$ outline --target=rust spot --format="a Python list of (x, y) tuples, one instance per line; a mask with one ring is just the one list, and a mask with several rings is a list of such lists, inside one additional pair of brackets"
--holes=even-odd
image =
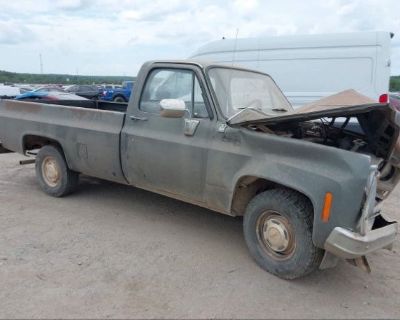
[(4, 102), (4, 106), (6, 110), (22, 112), (31, 113), (36, 113), (42, 110), (42, 104), (40, 103), (29, 102), (17, 101), (7, 100), (5, 101)]

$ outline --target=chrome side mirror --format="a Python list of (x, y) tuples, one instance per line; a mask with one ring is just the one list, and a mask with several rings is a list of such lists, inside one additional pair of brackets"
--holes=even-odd
[(175, 118), (181, 118), (183, 117), (186, 110), (185, 102), (183, 100), (179, 99), (162, 99), (160, 102), (161, 111), (160, 114), (162, 117)]

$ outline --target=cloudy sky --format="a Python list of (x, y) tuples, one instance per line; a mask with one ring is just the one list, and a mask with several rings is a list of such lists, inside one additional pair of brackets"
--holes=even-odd
[(363, 31), (390, 31), (396, 34), (392, 41), (392, 74), (400, 74), (400, 5), (398, 0), (310, 0), (306, 1), (270, 0), (266, 1), (248, 0), (225, 1), (215, 0), (150, 0), (36, 0), (0, 0), (0, 70), (40, 73), (39, 54), (43, 56), (43, 68), (45, 73), (60, 73), (96, 75), (136, 75), (141, 64), (147, 60), (163, 58), (185, 58), (206, 42), (224, 37), (233, 38), (238, 28), (240, 37), (247, 37)]

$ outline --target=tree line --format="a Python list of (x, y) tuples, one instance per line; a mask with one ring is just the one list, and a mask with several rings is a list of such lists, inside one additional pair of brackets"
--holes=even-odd
[(399, 92), (400, 92), (400, 76), (392, 76), (390, 79), (390, 91)]
[[(0, 71), (0, 83), (10, 83), (45, 84), (98, 84), (109, 83), (118, 84), (124, 81), (129, 80), (135, 80), (137, 77), (121, 76), (95, 76), (79, 75), (57, 74), (42, 74), (20, 73), (16, 73), (4, 71)], [(392, 76), (390, 79), (390, 91), (400, 91), (400, 76)]]
[(119, 84), (124, 81), (129, 80), (135, 80), (136, 77), (124, 76), (95, 76), (79, 75), (57, 74), (42, 74), (20, 73), (9, 72), (0, 70), (0, 83), (7, 83), (12, 84), (17, 83), (22, 84), (26, 83), (27, 84), (102, 84), (104, 83)]

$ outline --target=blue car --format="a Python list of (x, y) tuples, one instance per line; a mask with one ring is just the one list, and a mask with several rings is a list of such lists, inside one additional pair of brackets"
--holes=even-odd
[(101, 100), (117, 102), (123, 103), (128, 102), (133, 90), (133, 86), (134, 82), (132, 81), (124, 81), (121, 88), (117, 88), (105, 89), (101, 92), (99, 97)]
[(45, 87), (34, 90), (26, 92), (15, 97), (16, 100), (86, 100), (86, 99), (77, 95), (63, 91), (62, 89), (55, 87)]

